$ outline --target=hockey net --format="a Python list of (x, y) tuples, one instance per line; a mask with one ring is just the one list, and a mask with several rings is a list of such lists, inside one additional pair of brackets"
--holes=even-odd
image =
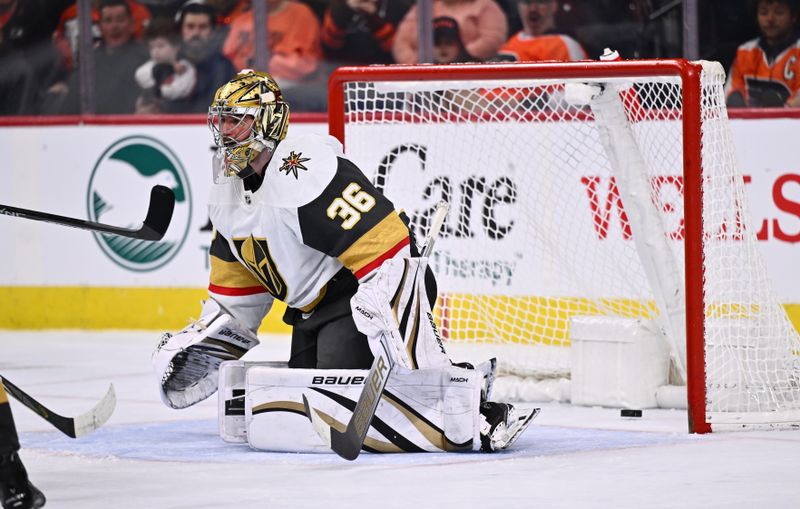
[(724, 72), (718, 63), (674, 61), (435, 66), (398, 66), (341, 69), (330, 79), (330, 131), (344, 142), (346, 152), (409, 217), (420, 239), (439, 200), (450, 202), (449, 215), (431, 262), (439, 283), (438, 321), (453, 358), (466, 348), (481, 357), (497, 356), (501, 373), (534, 380), (570, 378), (570, 324), (580, 317), (637, 318), (655, 325), (671, 355), (673, 382), (689, 384), (690, 429), (709, 432), (711, 427), (794, 424), (800, 423), (800, 338), (771, 289), (751, 225), (742, 176), (737, 168), (724, 102)]

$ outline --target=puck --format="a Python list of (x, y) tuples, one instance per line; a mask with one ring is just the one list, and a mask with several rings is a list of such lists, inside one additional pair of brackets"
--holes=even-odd
[(621, 409), (620, 414), (621, 417), (642, 417), (642, 410), (638, 409)]

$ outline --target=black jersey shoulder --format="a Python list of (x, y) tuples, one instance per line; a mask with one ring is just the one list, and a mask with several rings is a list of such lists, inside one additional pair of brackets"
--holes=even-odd
[[(394, 211), (394, 206), (383, 194), (378, 191), (358, 167), (351, 161), (340, 156), (337, 160), (337, 169), (331, 181), (319, 196), (309, 203), (298, 209), (298, 216), (303, 242), (307, 245), (334, 257), (338, 256), (365, 234)], [(361, 202), (353, 203), (351, 198), (355, 189), (373, 199), (374, 203), (367, 210)]]

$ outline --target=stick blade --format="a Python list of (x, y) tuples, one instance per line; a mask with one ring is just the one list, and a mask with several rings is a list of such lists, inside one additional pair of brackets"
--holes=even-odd
[(173, 215), (175, 203), (175, 196), (172, 189), (161, 185), (155, 185), (151, 191), (150, 204), (148, 210), (142, 229), (140, 238), (154, 241), (161, 240), (165, 234), (170, 224)]
[(303, 401), (306, 414), (309, 418), (315, 431), (322, 440), (325, 445), (330, 448), (341, 457), (350, 461), (354, 460), (359, 456), (363, 439), (358, 436), (353, 426), (348, 426), (347, 430), (343, 433), (333, 428), (322, 419), (317, 410), (310, 406), (305, 394), (303, 394)]
[(110, 384), (109, 389), (101, 400), (90, 410), (74, 418), (74, 431), (67, 434), (73, 438), (77, 438), (93, 432), (107, 422), (115, 410), (116, 402), (115, 390), (113, 384)]
[(338, 431), (334, 429), (330, 429), (331, 441), (331, 449), (344, 459), (351, 461), (355, 460), (360, 454), (365, 437), (359, 436), (358, 432), (352, 427), (348, 427), (344, 433)]

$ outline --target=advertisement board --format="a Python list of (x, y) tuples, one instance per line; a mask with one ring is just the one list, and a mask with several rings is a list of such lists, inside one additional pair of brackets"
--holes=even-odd
[[(199, 309), (198, 301), (205, 296), (211, 230), (204, 204), (211, 185), (211, 138), (205, 125), (43, 125), (0, 128), (0, 149), (5, 156), (0, 204), (4, 204), (133, 228), (143, 221), (151, 187), (160, 183), (176, 190), (175, 216), (164, 239), (157, 243), (118, 238), (0, 215), (0, 236), (3, 247), (0, 268), (0, 327), (24, 328), (75, 326), (123, 328), (147, 328), (182, 327)], [(792, 310), (800, 300), (800, 274), (795, 267), (800, 254), (800, 156), (787, 141), (800, 134), (800, 119), (768, 118), (731, 120), (739, 164), (746, 177), (748, 194), (762, 252), (778, 298)], [(455, 274), (478, 276), (473, 290), (490, 292), (524, 287), (533, 271), (519, 270), (523, 254), (534, 264), (535, 257), (521, 252), (523, 230), (511, 231), (496, 259), (479, 261), (453, 243), (444, 242), (437, 264), (444, 277)], [(390, 178), (405, 183), (388, 194), (400, 205), (418, 214), (434, 197), (419, 201), (426, 178), (402, 178), (420, 170), (413, 158), (406, 158), (393, 167)], [(377, 164), (392, 148), (375, 144), (371, 154), (361, 154), (358, 161), (371, 176)], [(513, 222), (512, 208), (497, 206), (492, 215), (499, 226)], [(326, 133), (326, 123), (294, 123), (291, 131)], [(501, 165), (506, 168), (524, 168), (513, 151), (503, 151)], [(485, 185), (501, 196), (505, 185), (496, 178)], [(274, 316), (265, 327), (285, 331)], [(592, 175), (578, 166), (566, 169), (584, 177)], [(407, 140), (392, 139), (398, 143), (425, 139), (422, 131)], [(446, 173), (444, 161), (427, 161)], [(587, 193), (586, 183), (575, 192)], [(479, 221), (474, 232), (481, 234)], [(472, 150), (484, 150), (476, 143)]]

